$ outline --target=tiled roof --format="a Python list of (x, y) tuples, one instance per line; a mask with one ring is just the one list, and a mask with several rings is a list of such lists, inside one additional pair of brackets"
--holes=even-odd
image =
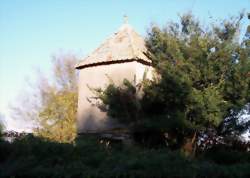
[(109, 38), (98, 48), (88, 56), (75, 67), (78, 69), (85, 68), (87, 67), (99, 65), (103, 65), (112, 63), (123, 62), (134, 60), (135, 62), (135, 60), (149, 64), (151, 63), (151, 62), (145, 54), (147, 50), (146, 48), (144, 39), (138, 34), (137, 34), (129, 24), (125, 24), (120, 27), (120, 28), (117, 33), (116, 33)]

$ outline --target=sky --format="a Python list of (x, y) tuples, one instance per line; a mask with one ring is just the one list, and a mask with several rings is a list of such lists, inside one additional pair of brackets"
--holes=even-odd
[[(71, 53), (76, 55), (81, 59), (97, 47), (103, 41), (117, 30), (123, 23), (123, 16), (127, 14), (129, 22), (139, 34), (146, 37), (146, 33), (152, 23), (161, 26), (165, 26), (169, 20), (177, 21), (179, 15), (189, 11), (199, 18), (202, 23), (207, 24), (211, 19), (211, 15), (215, 19), (223, 19), (237, 14), (244, 9), (246, 12), (250, 12), (250, 0), (155, 0), (153, 1), (139, 0), (58, 0), (1, 0), (0, 3), (0, 98), (0, 113), (4, 118), (5, 127), (9, 130), (26, 130), (29, 126), (28, 121), (14, 120), (11, 116), (9, 107), (18, 101), (18, 98), (26, 88), (28, 80), (35, 80), (36, 70), (39, 69), (45, 73), (49, 73), (51, 68), (51, 57), (56, 54), (65, 53)], [(246, 28), (248, 21), (245, 17), (243, 21), (243, 30)]]

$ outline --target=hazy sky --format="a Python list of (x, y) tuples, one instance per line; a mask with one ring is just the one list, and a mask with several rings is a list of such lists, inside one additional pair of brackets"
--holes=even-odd
[[(167, 21), (171, 20), (176, 21), (179, 14), (189, 11), (191, 11), (204, 23), (208, 23), (210, 15), (216, 18), (225, 18), (231, 15), (236, 15), (243, 9), (250, 13), (250, 0), (156, 0), (152, 1), (142, 0), (58, 0), (1, 0), (0, 3), (0, 103), (0, 113), (6, 117), (6, 121), (8, 129), (20, 129), (25, 127), (27, 123), (13, 120), (9, 115), (9, 111), (8, 107), (10, 103), (15, 103), (17, 97), (27, 85), (26, 80), (34, 78), (36, 68), (40, 68), (43, 72), (49, 72), (51, 56), (62, 51), (66, 53), (74, 53), (82, 57), (96, 48), (100, 43), (117, 30), (123, 22), (123, 15), (126, 14), (129, 18), (129, 23), (134, 27), (136, 31), (144, 36), (146, 35), (146, 31), (152, 22), (163, 26)], [(243, 28), (248, 24), (245, 18)]]

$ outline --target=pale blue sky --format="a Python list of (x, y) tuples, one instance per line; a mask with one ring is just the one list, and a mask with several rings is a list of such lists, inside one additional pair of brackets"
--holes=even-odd
[[(7, 118), (7, 122), (14, 123), (8, 115), (8, 107), (9, 103), (15, 103), (16, 96), (22, 91), (26, 84), (25, 80), (34, 76), (35, 68), (39, 68), (47, 73), (50, 69), (50, 61), (52, 55), (61, 51), (75, 53), (79, 56), (83, 56), (90, 52), (100, 44), (106, 38), (116, 31), (123, 22), (123, 15), (126, 14), (129, 18), (129, 22), (135, 29), (139, 33), (145, 36), (148, 28), (152, 22), (163, 26), (167, 21), (171, 20), (176, 21), (179, 14), (189, 11), (192, 11), (203, 23), (207, 23), (211, 15), (215, 18), (225, 18), (231, 15), (235, 15), (244, 9), (250, 13), (250, 0), (156, 0), (152, 1), (140, 0), (59, 0), (1, 0), (0, 3), (0, 102), (0, 113), (4, 114)], [(244, 28), (248, 20), (244, 19)]]

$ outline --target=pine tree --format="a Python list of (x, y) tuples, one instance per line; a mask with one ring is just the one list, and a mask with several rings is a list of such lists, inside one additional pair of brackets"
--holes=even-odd
[[(187, 138), (196, 136), (196, 133), (202, 130), (213, 129), (219, 134), (234, 134), (237, 132), (231, 130), (229, 131), (225, 125), (230, 125), (234, 122), (225, 122), (225, 119), (236, 122), (239, 112), (250, 102), (249, 93), (250, 79), (249, 75), (250, 67), (249, 50), (246, 45), (239, 43), (237, 36), (243, 14), (221, 22), (220, 24), (212, 24), (207, 27), (202, 26), (199, 21), (190, 14), (186, 14), (180, 17), (180, 23), (170, 23), (163, 29), (155, 26), (149, 31), (147, 39), (148, 55), (151, 59), (155, 72), (156, 77), (152, 80), (146, 80), (142, 83), (143, 87), (143, 96), (138, 99), (136, 90), (137, 86), (132, 87), (120, 86), (110, 86), (104, 90), (99, 90), (99, 95), (107, 109), (110, 116), (130, 125), (140, 125), (135, 129), (142, 128), (152, 128), (159, 131), (166, 132), (174, 136), (178, 143), (183, 144)], [(124, 115), (124, 113), (131, 113), (132, 110), (133, 115)]]

